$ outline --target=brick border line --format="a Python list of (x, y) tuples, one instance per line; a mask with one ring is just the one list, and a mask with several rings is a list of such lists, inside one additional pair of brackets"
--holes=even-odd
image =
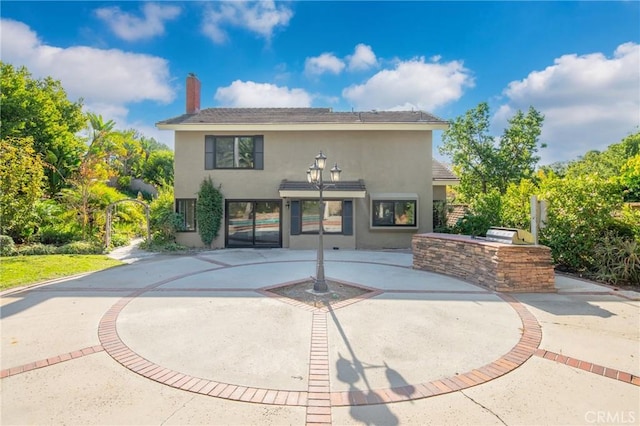
[(41, 288), (40, 287), (29, 291), (30, 293), (57, 292), (59, 293), (80, 291), (85, 292), (111, 292), (130, 293), (134, 291), (141, 291), (145, 289), (145, 287), (104, 287), (100, 288), (84, 287), (78, 287), (56, 288)]
[(192, 288), (187, 287), (183, 288), (156, 288), (146, 291), (150, 293), (161, 292), (209, 292), (213, 293), (220, 292), (256, 292), (256, 288), (242, 288), (244, 287), (236, 288), (229, 287), (209, 288)]
[[(68, 353), (33, 362), (19, 366), (6, 369), (0, 371), (0, 378), (4, 378), (36, 369), (41, 368), (84, 356), (99, 352), (104, 351), (113, 357), (104, 346), (104, 342), (100, 337), (100, 328), (105, 318), (110, 318), (108, 314), (115, 314), (114, 323), (118, 313), (134, 298), (144, 293), (160, 286), (185, 277), (218, 269), (220, 268), (211, 268), (206, 270), (187, 273), (182, 274), (159, 281), (142, 288), (125, 288), (117, 289), (117, 291), (129, 292), (129, 295), (123, 298), (109, 309), (100, 322), (98, 330), (98, 335), (101, 345), (92, 346)], [(8, 290), (12, 293), (18, 293), (22, 291), (32, 292), (45, 291), (67, 291), (65, 289), (40, 289), (46, 286), (71, 279), (88, 275), (92, 272), (88, 272), (74, 276), (61, 278), (43, 283), (35, 284), (26, 288), (20, 288)], [(83, 288), (73, 288), (68, 291), (74, 291), (83, 290)], [(100, 291), (100, 289), (95, 289), (91, 288), (90, 291)], [(116, 291), (114, 288), (109, 288), (108, 291)], [(3, 292), (3, 297), (10, 293)]]
[(327, 320), (326, 313), (317, 310), (313, 312), (311, 336), (311, 343), (309, 363), (308, 396), (306, 415), (306, 425), (328, 425), (332, 424), (329, 361), (328, 339)]
[[(47, 286), (58, 283), (83, 277), (93, 273), (93, 272), (86, 272), (59, 278), (56, 278), (44, 281), (11, 288), (0, 292), (0, 298), (10, 296), (16, 293), (25, 293), (37, 290), (41, 287)], [(122, 265), (117, 265), (113, 267), (121, 266)], [(93, 271), (98, 272), (100, 271)]]
[(541, 343), (542, 335), (541, 327), (536, 318), (519, 302), (513, 296), (494, 292), (492, 293), (504, 300), (516, 311), (522, 322), (523, 330), (519, 342), (508, 352), (497, 360), (478, 368), (453, 376), (419, 384), (390, 388), (376, 389), (369, 392), (359, 391), (331, 392), (331, 401), (333, 406), (373, 405), (413, 400), (432, 397), (457, 391), (480, 385), (507, 374), (520, 366), (533, 356)]
[[(213, 268), (206, 270), (208, 271), (225, 268), (236, 268), (248, 266), (252, 266), (283, 263), (283, 264), (292, 263), (315, 263), (317, 259), (296, 259), (292, 260), (269, 260), (252, 262), (233, 264), (228, 264), (221, 262), (215, 261), (211, 262), (204, 260), (206, 262), (222, 266), (219, 268)], [(416, 270), (410, 265), (403, 265), (392, 263), (388, 263), (360, 260), (331, 260), (325, 259), (324, 263), (354, 263), (385, 266), (411, 270)], [(201, 273), (206, 271), (195, 272), (197, 273)], [(421, 271), (425, 273), (429, 271)]]
[(218, 261), (213, 259), (209, 259), (205, 257), (202, 255), (198, 254), (193, 256), (192, 257), (198, 260), (205, 262), (223, 267), (229, 267), (234, 265), (230, 264), (223, 262)]
[(66, 353), (45, 359), (6, 369), (0, 371), (0, 378), (4, 379), (4, 378), (28, 372), (29, 371), (50, 366), (96, 353), (104, 351), (104, 349), (101, 345), (97, 345), (80, 349), (72, 352)]
[(597, 375), (620, 381), (631, 384), (636, 386), (640, 386), (640, 377), (626, 372), (592, 363), (542, 349), (539, 349), (533, 354), (542, 358), (553, 361), (586, 371)]
[[(123, 298), (110, 308), (100, 321), (98, 329), (98, 336), (105, 351), (117, 362), (129, 370), (146, 378), (171, 387), (199, 394), (239, 401), (277, 405), (300, 406), (307, 406), (307, 400), (308, 392), (260, 388), (230, 384), (193, 376), (163, 367), (142, 357), (129, 348), (119, 337), (116, 324), (118, 316), (131, 301), (140, 294), (133, 294)], [(166, 280), (153, 286), (157, 287), (166, 283)]]
[[(144, 377), (165, 385), (194, 393), (238, 401), (277, 405), (313, 407), (327, 407), (338, 406), (369, 405), (405, 401), (430, 397), (453, 392), (482, 384), (507, 374), (527, 361), (538, 349), (542, 336), (541, 328), (535, 317), (514, 296), (489, 291), (509, 304), (519, 316), (522, 322), (522, 334), (518, 343), (507, 353), (498, 359), (486, 365), (458, 375), (429, 382), (400, 387), (372, 390), (368, 394), (363, 391), (311, 392), (310, 390), (325, 390), (324, 386), (309, 387), (307, 392), (249, 387), (224, 383), (192, 376), (162, 367), (136, 354), (118, 336), (116, 325), (118, 315), (134, 298), (167, 283), (189, 276), (220, 269), (213, 269), (183, 274), (150, 285), (123, 298), (111, 307), (100, 321), (98, 333), (103, 348), (111, 357), (126, 368)], [(309, 370), (323, 377), (329, 377), (328, 344), (326, 325), (327, 307), (318, 308), (269, 292), (268, 289), (300, 282), (299, 280), (253, 290), (260, 294), (278, 299), (313, 313), (312, 331), (318, 331), (316, 342), (321, 344), (315, 347), (316, 365), (321, 367), (326, 364), (326, 376), (323, 368)], [(346, 283), (363, 288), (375, 290), (358, 298), (349, 299), (330, 307), (334, 309), (345, 306), (385, 292), (358, 284)], [(310, 416), (327, 416), (326, 410), (315, 409), (306, 417), (311, 420), (315, 418)], [(322, 332), (325, 333), (324, 342), (326, 354), (322, 357)], [(325, 421), (328, 417), (318, 417), (317, 420)]]
[(487, 294), (491, 295), (495, 293), (488, 289), (483, 290), (384, 290), (384, 293), (395, 294), (482, 294), (486, 295)]

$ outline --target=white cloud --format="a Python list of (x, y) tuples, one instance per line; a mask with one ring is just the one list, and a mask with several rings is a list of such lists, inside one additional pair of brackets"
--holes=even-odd
[(158, 35), (164, 34), (164, 29), (165, 21), (175, 19), (181, 12), (180, 6), (164, 5), (153, 3), (145, 3), (142, 8), (143, 17), (139, 17), (122, 11), (118, 6), (101, 8), (94, 11), (96, 16), (104, 21), (108, 24), (113, 32), (119, 37), (128, 41), (133, 41), (141, 39), (148, 39)]
[(444, 105), (457, 100), (462, 96), (464, 88), (474, 86), (473, 78), (469, 70), (464, 67), (462, 62), (456, 61), (445, 63), (434, 62), (428, 63), (422, 57), (411, 60), (398, 62), (394, 69), (387, 69), (380, 71), (363, 84), (351, 86), (343, 90), (342, 95), (358, 109), (400, 110), (417, 109), (432, 111)]
[(307, 58), (305, 61), (305, 73), (309, 75), (319, 75), (326, 73), (339, 74), (345, 67), (345, 63), (340, 59), (331, 53), (324, 53), (319, 56)]
[(290, 89), (286, 87), (281, 87), (271, 84), (236, 80), (230, 86), (218, 88), (214, 97), (220, 103), (225, 106), (232, 107), (310, 107), (312, 98), (305, 90), (297, 88)]
[(532, 106), (545, 115), (541, 141), (547, 143), (548, 147), (540, 151), (543, 164), (573, 159), (593, 149), (604, 150), (609, 145), (617, 142), (636, 129), (640, 121), (640, 44), (626, 43), (617, 47), (612, 58), (607, 58), (602, 52), (584, 55), (568, 54), (554, 60), (554, 64), (540, 71), (533, 71), (523, 80), (511, 82), (503, 93), (509, 100), (498, 109), (493, 119), (494, 127), (505, 128), (508, 119), (518, 109), (525, 111)]
[(375, 54), (370, 46), (363, 44), (358, 44), (355, 48), (353, 55), (347, 57), (348, 63), (348, 69), (351, 71), (357, 71), (366, 70), (377, 66), (377, 59)]
[(202, 27), (203, 33), (216, 43), (224, 43), (228, 38), (223, 26), (243, 28), (270, 40), (276, 27), (287, 26), (294, 13), (285, 5), (277, 4), (272, 0), (264, 0), (253, 2), (241, 1), (217, 2), (209, 5), (205, 12)]
[(315, 76), (327, 73), (338, 75), (346, 68), (349, 71), (360, 71), (367, 70), (378, 65), (378, 62), (375, 54), (370, 46), (363, 44), (358, 44), (354, 49), (354, 54), (346, 56), (344, 60), (339, 58), (332, 53), (325, 52), (318, 56), (314, 57), (308, 57), (305, 61), (305, 74), (311, 76)]
[(17, 21), (0, 19), (2, 60), (15, 66), (26, 66), (35, 79), (49, 76), (61, 82), (70, 100), (83, 98), (87, 109), (103, 115), (105, 119), (125, 119), (128, 112), (126, 105), (130, 103), (150, 100), (165, 103), (171, 102), (175, 96), (174, 90), (169, 84), (168, 62), (164, 59), (148, 55), (130, 53), (115, 49), (105, 50), (82, 46), (63, 48), (45, 45), (27, 25)]

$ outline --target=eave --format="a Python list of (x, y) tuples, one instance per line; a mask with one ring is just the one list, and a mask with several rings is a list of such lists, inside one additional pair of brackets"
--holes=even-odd
[(177, 124), (168, 124), (160, 122), (155, 125), (159, 130), (167, 130), (197, 132), (270, 132), (305, 131), (418, 131), (445, 130), (449, 127), (447, 123), (420, 122), (386, 123), (372, 122), (359, 123), (297, 123), (293, 124), (281, 123), (259, 123), (245, 124), (239, 123), (221, 124), (217, 123)]
[(461, 184), (459, 179), (433, 179), (433, 185), (449, 185), (453, 186)]

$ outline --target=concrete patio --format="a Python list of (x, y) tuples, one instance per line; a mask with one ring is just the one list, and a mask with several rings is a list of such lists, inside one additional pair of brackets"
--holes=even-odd
[(307, 278), (315, 272), (315, 252), (278, 249), (256, 250), (205, 251), (194, 255), (166, 256), (122, 250), (114, 254), (130, 264), (104, 271), (5, 292), (1, 296), (1, 424), (205, 424), (266, 425), (295, 424), (440, 425), (637, 424), (640, 420), (640, 295), (557, 275), (555, 294), (502, 294), (450, 277), (411, 269), (412, 255), (404, 252), (326, 251), (326, 276), (372, 289), (369, 295), (342, 305), (313, 308), (263, 291), (270, 287)]

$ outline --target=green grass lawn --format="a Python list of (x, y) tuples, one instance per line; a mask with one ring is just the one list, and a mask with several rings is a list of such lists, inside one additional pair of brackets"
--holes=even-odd
[(122, 264), (122, 262), (103, 255), (43, 255), (8, 257), (0, 257), (0, 290), (31, 284), (81, 273), (101, 270)]

